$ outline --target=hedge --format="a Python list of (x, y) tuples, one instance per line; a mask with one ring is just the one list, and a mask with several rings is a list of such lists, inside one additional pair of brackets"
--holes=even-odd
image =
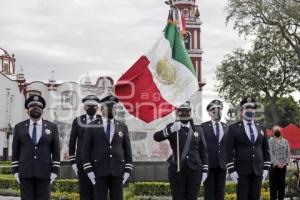
[[(75, 193), (59, 192), (52, 192), (51, 195), (51, 200), (78, 200), (79, 198), (79, 193)], [(0, 189), (0, 195), (5, 196), (13, 196), (15, 197), (20, 196), (20, 192), (12, 189)]]
[[(57, 179), (51, 187), (51, 199), (56, 200), (75, 200), (79, 199), (79, 193), (78, 195), (79, 188), (77, 179), (65, 179), (63, 180)], [(0, 194), (6, 196), (19, 196), (19, 184), (15, 181), (14, 177), (5, 175), (1, 175), (0, 178)], [(126, 200), (138, 200), (134, 197), (135, 195), (130, 191), (132, 190), (128, 188), (124, 190), (124, 196)]]
[(8, 176), (10, 177), (1, 175), (0, 178), (0, 189), (8, 189), (19, 190), (19, 184), (15, 181), (14, 177)]
[[(168, 199), (170, 195), (170, 190), (169, 183), (165, 182), (137, 182), (135, 183), (130, 183), (128, 188), (125, 188), (124, 193), (124, 199), (129, 200), (148, 199), (146, 200), (163, 199)], [(51, 187), (53, 200), (74, 200), (79, 199), (78, 191), (79, 191), (77, 179), (58, 179)], [(8, 195), (17, 196), (19, 195), (19, 184), (17, 183), (12, 175), (0, 175), (0, 194), (5, 196), (8, 192)], [(235, 184), (231, 182), (227, 182), (225, 190), (226, 194), (225, 200), (235, 200), (236, 196), (235, 192), (236, 188)], [(269, 199), (269, 195), (268, 188), (269, 184), (268, 181), (265, 181), (262, 186), (262, 199), (267, 200)], [(203, 188), (201, 186), (199, 196), (203, 196)]]
[(3, 196), (15, 196), (13, 197), (19, 196), (19, 191), (17, 191), (13, 189), (0, 189), (0, 195)]
[(51, 191), (56, 192), (61, 192), (78, 193), (79, 191), (79, 187), (78, 180), (76, 179), (59, 179), (54, 182), (54, 183), (51, 187)]
[(7, 161), (0, 161), (0, 165), (11, 165), (11, 161), (9, 160), (5, 160)]
[[(79, 188), (77, 179), (57, 179), (51, 187), (51, 191), (56, 192), (60, 192), (77, 193), (79, 190)], [(19, 185), (14, 178), (15, 177), (8, 176), (10, 177), (1, 175), (0, 178), (0, 189), (8, 189), (19, 190)]]
[[(270, 193), (266, 191), (262, 191), (261, 196), (261, 200), (270, 200)], [(235, 200), (237, 199), (236, 194), (226, 194), (225, 196), (225, 200)]]
[(75, 193), (59, 192), (54, 192), (56, 193), (51, 193), (51, 200), (77, 200), (81, 199), (79, 197), (79, 193)]
[[(137, 183), (132, 183), (129, 188), (131, 192), (135, 195), (140, 196), (169, 196), (170, 194), (170, 190), (169, 183), (165, 182), (135, 182)], [(78, 184), (78, 180), (76, 179), (57, 179), (51, 187), (51, 191), (60, 193), (64, 192), (71, 193), (78, 193), (79, 189)], [(1, 175), (0, 178), (0, 189), (8, 189), (19, 190), (19, 185), (12, 176), (7, 176)], [(234, 194), (236, 190), (236, 187), (234, 183), (230, 182), (227, 182), (225, 190), (226, 194)], [(265, 181), (262, 186), (262, 191), (266, 191), (268, 190), (269, 182)], [(200, 188), (199, 196), (203, 196), (203, 187)]]
[(0, 174), (6, 174), (9, 175), (7, 174), (12, 174), (12, 170), (11, 166), (7, 165), (0, 165)]
[[(165, 182), (137, 182), (133, 184), (132, 183), (131, 189), (133, 194), (134, 194), (138, 196), (169, 196), (170, 194), (170, 188), (169, 183)], [(236, 185), (232, 182), (227, 182), (225, 190), (226, 194), (235, 194), (236, 190)], [(262, 186), (262, 191), (268, 191), (269, 186), (269, 182), (267, 181), (265, 181)], [(201, 187), (200, 189), (199, 196), (203, 196), (204, 191), (202, 190), (205, 188)]]

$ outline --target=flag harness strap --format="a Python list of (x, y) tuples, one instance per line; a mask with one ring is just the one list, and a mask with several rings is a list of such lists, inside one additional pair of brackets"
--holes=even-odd
[(191, 127), (190, 126), (187, 139), (185, 143), (185, 144), (181, 157), (181, 161), (183, 162), (186, 156), (189, 149), (189, 148), (191, 141), (193, 133), (193, 131)]

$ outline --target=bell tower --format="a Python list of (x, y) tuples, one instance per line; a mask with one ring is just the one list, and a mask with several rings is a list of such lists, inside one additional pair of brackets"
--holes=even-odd
[(201, 48), (201, 28), (200, 13), (196, 4), (196, 0), (173, 0), (173, 4), (176, 8), (180, 10), (182, 16), (184, 17), (185, 21), (185, 25), (186, 31), (184, 35), (184, 40), (185, 46), (190, 56), (196, 72), (199, 84), (200, 91), (201, 89), (202, 91), (202, 87), (206, 84), (202, 82), (201, 72), (202, 62), (202, 54), (203, 52)]
[(9, 55), (7, 51), (1, 48), (0, 49), (3, 52), (2, 55), (0, 53), (0, 72), (1, 72), (6, 75), (15, 75), (15, 62), (16, 60), (13, 53), (12, 56)]
[(185, 25), (185, 29), (183, 37), (184, 42), (187, 50), (189, 54), (195, 69), (198, 81), (199, 86), (199, 90), (196, 94), (192, 96), (191, 100), (191, 104), (193, 107), (193, 117), (196, 123), (202, 123), (202, 89), (205, 84), (202, 80), (202, 56), (203, 52), (201, 48), (201, 27), (200, 14), (196, 0), (173, 0), (173, 4), (175, 8), (179, 9)]

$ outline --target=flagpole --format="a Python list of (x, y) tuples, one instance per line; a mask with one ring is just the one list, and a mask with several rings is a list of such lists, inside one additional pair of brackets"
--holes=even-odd
[(177, 134), (176, 140), (177, 138), (177, 146), (176, 144), (177, 148), (177, 172), (180, 172), (180, 153), (179, 148), (180, 150), (179, 145), (179, 132), (178, 130), (176, 134)]
[[(176, 134), (176, 140), (177, 146), (176, 144), (177, 148), (176, 150), (177, 158), (177, 172), (180, 172), (180, 151), (179, 144), (180, 146), (179, 141), (179, 131), (177, 131)], [(164, 2), (166, 3), (166, 4), (170, 6), (169, 17), (168, 15), (168, 20), (173, 20), (173, 11), (174, 9), (173, 0), (168, 0)]]

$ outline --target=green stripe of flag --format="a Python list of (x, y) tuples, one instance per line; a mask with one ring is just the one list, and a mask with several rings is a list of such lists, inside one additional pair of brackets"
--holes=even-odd
[(184, 65), (196, 76), (195, 70), (192, 62), (186, 50), (182, 39), (178, 30), (178, 29), (175, 24), (169, 23), (168, 24), (164, 29), (165, 37), (168, 41), (169, 40), (172, 51), (172, 58), (177, 61), (183, 64)]

